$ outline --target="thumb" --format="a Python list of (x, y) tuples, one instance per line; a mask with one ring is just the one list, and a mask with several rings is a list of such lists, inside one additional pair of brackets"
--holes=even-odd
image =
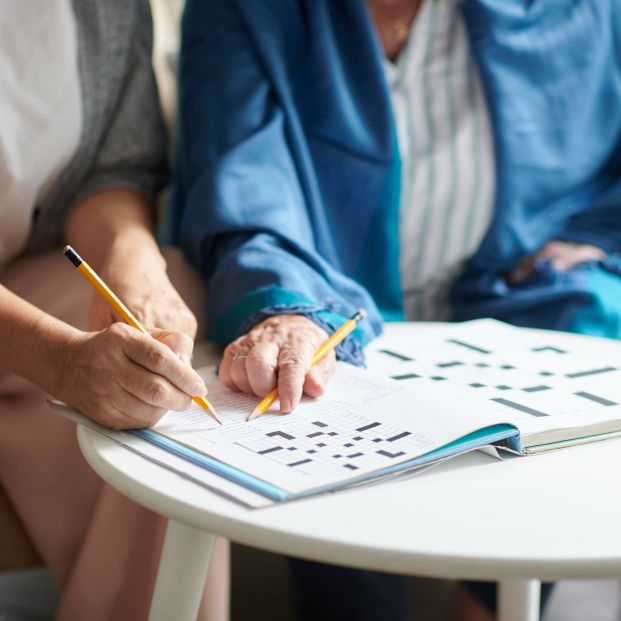
[(184, 362), (189, 363), (192, 357), (194, 343), (190, 336), (181, 332), (157, 329), (152, 329), (149, 334), (168, 347)]

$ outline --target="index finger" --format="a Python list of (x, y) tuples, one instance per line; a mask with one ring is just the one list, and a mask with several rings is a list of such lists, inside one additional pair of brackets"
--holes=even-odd
[(296, 408), (301, 398), (306, 375), (311, 367), (311, 361), (314, 354), (314, 346), (307, 341), (300, 341), (294, 344), (285, 342), (281, 347), (278, 359), (278, 387), (281, 413), (289, 413)]
[(137, 331), (132, 337), (124, 340), (123, 349), (125, 355), (137, 364), (150, 371), (165, 378), (180, 390), (191, 396), (202, 396), (206, 394), (207, 390), (204, 383), (200, 377), (189, 365), (185, 363), (168, 347), (150, 336), (142, 334)]

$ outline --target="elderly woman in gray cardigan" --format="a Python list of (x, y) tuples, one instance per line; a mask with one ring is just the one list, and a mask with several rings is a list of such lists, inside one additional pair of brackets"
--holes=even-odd
[[(0, 481), (62, 592), (57, 616), (64, 621), (140, 620), (146, 618), (165, 522), (107, 487), (92, 473), (77, 450), (73, 425), (54, 415), (45, 405), (45, 392), (78, 407), (97, 422), (117, 429), (151, 425), (168, 409), (180, 410), (190, 405), (190, 395), (206, 394), (204, 383), (188, 364), (198, 323), (173, 286), (153, 234), (153, 198), (167, 180), (165, 135), (150, 61), (152, 30), (147, 0), (61, 0), (37, 3), (9, 0), (0, 5), (0, 38), (4, 63), (0, 63), (0, 397)], [(93, 294), (60, 253), (65, 239), (75, 246), (152, 331), (153, 338), (119, 323), (106, 304)]]

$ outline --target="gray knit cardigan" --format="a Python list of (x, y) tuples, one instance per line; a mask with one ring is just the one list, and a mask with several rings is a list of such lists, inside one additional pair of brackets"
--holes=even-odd
[(73, 0), (78, 29), (79, 59), (83, 114), (82, 136), (76, 153), (53, 188), (36, 208), (28, 248), (29, 252), (53, 248), (62, 243), (65, 217), (72, 206), (89, 195), (108, 188), (132, 188), (152, 199), (168, 180), (166, 137), (151, 60), (152, 40), (152, 23), (148, 0)]

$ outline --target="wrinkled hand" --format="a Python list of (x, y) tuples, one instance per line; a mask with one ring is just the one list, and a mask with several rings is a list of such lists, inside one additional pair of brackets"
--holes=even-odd
[(528, 278), (533, 271), (534, 264), (540, 261), (550, 261), (554, 269), (558, 271), (568, 271), (580, 264), (592, 261), (603, 260), (607, 254), (601, 249), (593, 245), (553, 240), (545, 245), (542, 249), (535, 253), (526, 257), (519, 262), (516, 268), (507, 275), (507, 281), (511, 284), (519, 284)]
[(207, 391), (203, 382), (195, 371), (181, 360), (169, 347), (156, 339), (173, 339), (186, 350), (192, 342), (181, 344), (183, 340), (192, 341), (187, 335), (154, 330), (153, 338), (125, 324), (116, 323), (99, 332), (84, 332), (67, 344), (63, 358), (59, 361), (58, 396), (104, 426), (115, 429), (150, 427), (162, 417), (166, 410), (182, 411), (191, 405), (191, 396), (204, 396)]
[[(171, 336), (164, 341), (186, 360), (191, 358), (197, 325), (195, 317), (185, 304), (169, 280), (161, 256), (152, 257), (148, 255), (130, 259), (116, 257), (112, 254), (101, 271), (102, 278), (144, 326), (148, 330), (158, 329), (170, 331)], [(119, 320), (112, 308), (99, 294), (95, 294), (90, 308), (89, 326), (90, 330), (103, 330)], [(179, 339), (172, 333), (183, 333), (190, 339)]]
[(320, 397), (324, 392), (326, 384), (336, 367), (336, 358), (333, 351), (311, 370), (311, 360), (316, 350), (328, 337), (325, 331), (307, 318), (296, 315), (281, 315), (269, 318), (253, 327), (248, 333), (234, 341), (226, 348), (220, 367), (220, 379), (228, 388), (264, 397), (277, 386), (279, 391), (281, 413), (289, 413), (295, 409), (304, 393), (312, 397)]

